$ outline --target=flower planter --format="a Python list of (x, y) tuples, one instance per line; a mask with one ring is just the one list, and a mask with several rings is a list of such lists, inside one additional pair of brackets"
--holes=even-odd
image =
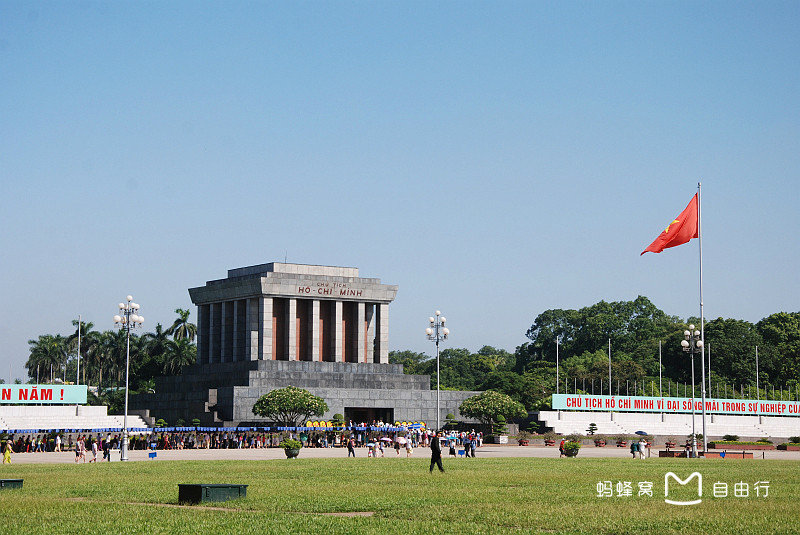
[(522, 439), (518, 440), (518, 445), (523, 446), (528, 446), (529, 444), (529, 440), (527, 439)]
[(576, 457), (579, 451), (578, 449), (565, 449), (564, 451), (564, 455), (568, 457)]
[(712, 442), (713, 443), (709, 443), (709, 449), (739, 450), (774, 450), (777, 448), (773, 445), (769, 444), (725, 444), (721, 443), (717, 444)]
[(782, 444), (777, 446), (778, 451), (779, 450), (792, 451), (800, 451), (800, 444)]
[(291, 459), (295, 458), (299, 455), (300, 451), (300, 449), (284, 449), (285, 454), (287, 458)]
[(545, 447), (546, 446), (554, 446), (555, 444), (555, 440), (544, 440)]
[(665, 442), (665, 447), (668, 451), (669, 450), (676, 447), (676, 443), (674, 442)]
[(702, 455), (704, 458), (711, 459), (753, 459), (753, 452), (747, 452), (741, 451), (729, 452), (724, 451), (720, 452), (703, 452)]
[(606, 441), (602, 440), (595, 440), (594, 442), (596, 447), (603, 447), (606, 445)]
[(624, 440), (620, 440), (622, 441), (617, 441), (616, 446), (619, 447), (626, 447), (628, 444), (628, 442)]

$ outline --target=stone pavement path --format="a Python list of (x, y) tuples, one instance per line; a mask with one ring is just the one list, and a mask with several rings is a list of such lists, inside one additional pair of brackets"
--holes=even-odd
[[(156, 459), (152, 460), (148, 457), (149, 451), (133, 450), (129, 452), (129, 461), (198, 460), (262, 460), (285, 459), (285, 454), (281, 448), (267, 448), (265, 449), (220, 449), (158, 450)], [(512, 457), (559, 458), (558, 447), (503, 445), (485, 445), (477, 450), (475, 459)], [(62, 453), (36, 453), (14, 454), (12, 458), (12, 464), (74, 464), (74, 452)], [(632, 459), (628, 448), (584, 446), (580, 451), (579, 457)], [(347, 448), (303, 448), (299, 458), (338, 458), (347, 459)], [(800, 460), (800, 452), (775, 451), (763, 451), (764, 459)], [(393, 449), (385, 451), (385, 458), (374, 459), (379, 462), (401, 461), (407, 458), (404, 451), (398, 459)], [(428, 448), (416, 448), (413, 457), (429, 458)], [(367, 448), (361, 448), (356, 451), (357, 457), (367, 458)], [(119, 451), (113, 451), (112, 462), (119, 462)], [(756, 459), (762, 459), (762, 452), (758, 451), (753, 453)], [(458, 459), (459, 462), (473, 462), (473, 459)], [(658, 450), (653, 449), (652, 454), (656, 460)]]

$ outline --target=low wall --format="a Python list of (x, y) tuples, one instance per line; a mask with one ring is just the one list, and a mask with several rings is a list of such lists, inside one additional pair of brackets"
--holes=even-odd
[(65, 405), (5, 405), (0, 407), (0, 417), (23, 418), (38, 418), (42, 417), (53, 418), (61, 416), (64, 417), (73, 417), (77, 416), (90, 417), (107, 417), (107, 406)]

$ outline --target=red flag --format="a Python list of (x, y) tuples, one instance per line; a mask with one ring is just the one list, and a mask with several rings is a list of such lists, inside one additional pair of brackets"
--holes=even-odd
[(663, 232), (642, 252), (640, 256), (649, 251), (656, 253), (661, 253), (664, 249), (677, 246), (688, 242), (694, 238), (698, 238), (698, 194), (695, 194), (688, 205), (675, 220), (671, 222)]

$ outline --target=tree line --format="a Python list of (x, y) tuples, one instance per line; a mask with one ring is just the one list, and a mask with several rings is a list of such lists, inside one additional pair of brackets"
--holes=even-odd
[[(92, 322), (73, 320), (74, 332), (67, 336), (46, 334), (28, 342), (30, 354), (25, 365), (30, 382), (49, 383), (60, 381), (71, 384), (77, 380), (81, 384), (97, 387), (99, 392), (114, 391), (124, 388), (127, 345), (127, 334), (125, 329), (96, 331)], [(196, 325), (189, 321), (190, 311), (178, 308), (175, 312), (178, 316), (167, 329), (157, 323), (154, 330), (140, 335), (131, 330), (130, 347), (130, 387), (132, 391), (146, 391), (154, 387), (156, 376), (180, 374), (182, 366), (194, 364), (196, 360), (196, 346), (194, 342), (197, 330)], [(77, 373), (80, 357), (80, 379)]]
[[(550, 395), (556, 392), (556, 351), (558, 355), (559, 392), (609, 393), (609, 340), (611, 349), (611, 394), (682, 396), (687, 387), (691, 396), (691, 358), (682, 349), (680, 343), (690, 323), (700, 329), (700, 318), (683, 319), (667, 315), (645, 297), (641, 296), (632, 301), (601, 302), (579, 309), (550, 309), (538, 315), (525, 335), (529, 340), (512, 353), (486, 345), (475, 353), (459, 348), (446, 348), (440, 352), (440, 384), (442, 389), (465, 390), (493, 390), (507, 394), (530, 410), (549, 407)], [(706, 377), (707, 395), (711, 397), (749, 397), (798, 399), (800, 392), (800, 313), (778, 312), (754, 324), (743, 320), (719, 318), (706, 321), (704, 330), (706, 347), (711, 356), (710, 377)], [(389, 362), (403, 364), (406, 373), (430, 375), (432, 388), (436, 386), (436, 360), (427, 354), (408, 351), (392, 351)], [(695, 393), (700, 395), (700, 353), (695, 355)], [(756, 395), (756, 347), (758, 347), (758, 380), (760, 391)], [(659, 344), (662, 362), (659, 366)]]
[[(442, 389), (493, 391), (504, 393), (530, 410), (549, 407), (551, 394), (556, 392), (556, 352), (558, 348), (559, 392), (609, 393), (609, 339), (611, 347), (611, 394), (684, 395), (684, 385), (691, 385), (691, 360), (679, 345), (689, 324), (700, 326), (699, 317), (683, 319), (665, 314), (642, 295), (632, 301), (601, 302), (579, 309), (549, 309), (538, 315), (526, 333), (527, 341), (512, 352), (485, 345), (476, 352), (463, 348), (444, 348), (440, 353), (440, 384)], [(754, 324), (743, 320), (719, 318), (705, 322), (705, 343), (711, 355), (710, 397), (773, 397), (797, 398), (800, 393), (800, 312), (778, 312)], [(100, 391), (119, 392), (125, 381), (126, 339), (125, 330), (94, 331), (94, 323), (73, 321), (75, 331), (68, 336), (44, 335), (29, 341), (30, 355), (25, 365), (31, 382), (51, 383), (57, 380), (72, 382), (76, 380), (78, 332), (80, 328), (80, 383), (98, 387)], [(138, 335), (131, 333), (130, 387), (136, 393), (152, 389), (158, 376), (180, 374), (181, 367), (196, 363), (196, 325), (189, 321), (189, 310), (176, 309), (177, 318), (166, 330), (158, 323), (153, 332)], [(436, 361), (431, 355), (409, 351), (391, 351), (389, 362), (403, 364), (405, 373), (431, 376), (431, 388), (436, 387)], [(696, 396), (700, 390), (700, 357), (695, 355)], [(755, 350), (758, 346), (758, 380), (761, 392), (755, 394), (756, 373)], [(661, 347), (661, 363), (659, 367), (659, 342)]]

